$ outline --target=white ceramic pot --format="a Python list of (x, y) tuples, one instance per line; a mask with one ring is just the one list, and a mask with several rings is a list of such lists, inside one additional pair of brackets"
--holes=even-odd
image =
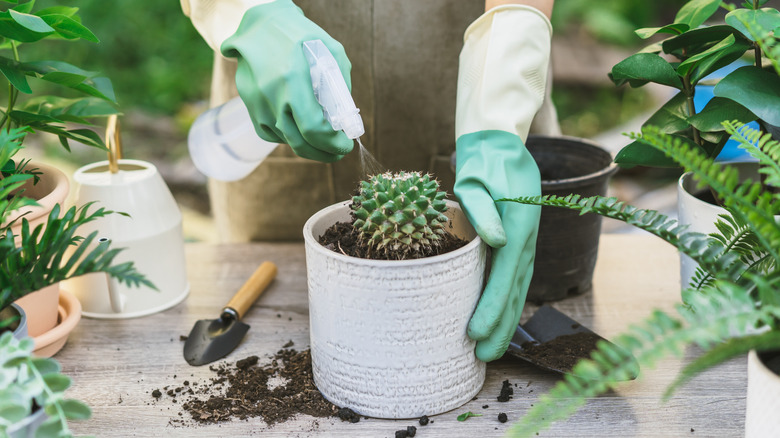
[(132, 287), (122, 284), (102, 273), (88, 274), (62, 283), (62, 288), (77, 296), (82, 306), (84, 316), (109, 319), (138, 317), (163, 311), (181, 302), (189, 294), (189, 285), (186, 275), (181, 213), (170, 191), (154, 165), (143, 161), (122, 159), (118, 161), (119, 172), (110, 173), (107, 160), (79, 168), (74, 175), (78, 188), (76, 205), (96, 201), (94, 208), (101, 207), (128, 215), (113, 214), (85, 225), (79, 229), (79, 234), (85, 236), (97, 230), (100, 237), (112, 241), (112, 248), (125, 248), (114, 260), (114, 264), (132, 261), (138, 271), (146, 276), (159, 290), (144, 287)]
[(768, 368), (758, 356), (757, 352), (753, 350), (748, 355), (748, 379), (745, 433), (746, 438), (762, 438), (776, 436), (780, 430), (780, 417), (778, 413), (780, 409), (780, 376)]
[(485, 378), (485, 363), (475, 357), (475, 342), (467, 337), (467, 326), (481, 294), (486, 256), (485, 246), (476, 234), (456, 202), (447, 201), (452, 233), (471, 242), (455, 251), (429, 258), (401, 261), (371, 260), (350, 257), (324, 248), (317, 240), (332, 224), (350, 220), (349, 200), (321, 210), (310, 218), (304, 226), (309, 298), (311, 348), (314, 382), (326, 399), (341, 407), (348, 407), (362, 415), (383, 418), (412, 418), (450, 411), (470, 401), (481, 389)]
[[(728, 214), (724, 208), (699, 199), (694, 195), (697, 191), (696, 184), (691, 171), (682, 175), (678, 181), (678, 220), (681, 225), (688, 225), (687, 231), (693, 231), (706, 234), (718, 231), (715, 225), (719, 215)], [(682, 288), (687, 288), (698, 266), (696, 262), (686, 255), (680, 253), (680, 283)], [(756, 181), (758, 177), (757, 167), (756, 163), (732, 163), (728, 165), (737, 167), (741, 179), (749, 178)]]

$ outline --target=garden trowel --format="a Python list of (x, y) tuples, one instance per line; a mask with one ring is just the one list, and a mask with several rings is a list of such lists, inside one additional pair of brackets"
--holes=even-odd
[(224, 357), (235, 349), (249, 329), (249, 325), (239, 321), (245, 314), (274, 278), (277, 272), (276, 264), (267, 261), (262, 263), (222, 310), (220, 317), (214, 320), (198, 320), (192, 329), (184, 345), (184, 358), (190, 365), (197, 366), (207, 364)]
[[(552, 307), (545, 305), (540, 307), (528, 321), (518, 326), (507, 351), (508, 354), (522, 359), (542, 368), (559, 373), (578, 376), (572, 372), (572, 365), (580, 360), (589, 358), (597, 341), (609, 342), (574, 320)], [(626, 358), (626, 369), (630, 370), (625, 380), (632, 380), (636, 378), (640, 367), (631, 354), (625, 353), (620, 356)], [(571, 345), (563, 345), (562, 340), (575, 341), (580, 340), (580, 346), (575, 342)], [(610, 343), (614, 349), (620, 350), (620, 347)]]

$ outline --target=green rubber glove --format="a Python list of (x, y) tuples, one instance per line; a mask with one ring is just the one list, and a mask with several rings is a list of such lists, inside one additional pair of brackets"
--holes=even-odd
[(476, 354), (480, 360), (489, 361), (500, 358), (506, 350), (519, 322), (532, 275), (536, 241), (541, 208), (508, 202), (496, 203), (497, 198), (540, 195), (541, 189), (540, 175), (536, 164), (518, 136), (504, 131), (493, 130), (466, 134), (457, 139), (456, 148), (457, 162), (455, 192), (469, 219), (482, 239), (493, 249), (491, 270), (487, 284), (468, 328), (468, 335), (477, 341)]
[(236, 85), (240, 96), (248, 109), (258, 135), (268, 141), (288, 144), (298, 156), (323, 162), (332, 162), (338, 160), (353, 149), (353, 141), (341, 131), (335, 131), (324, 117), (323, 112), (313, 93), (309, 66), (303, 51), (303, 42), (317, 39), (322, 40), (337, 61), (347, 84), (351, 91), (351, 65), (341, 44), (328, 35), (325, 31), (304, 16), (303, 11), (290, 0), (276, 0), (270, 3), (254, 6), (245, 13), (236, 32), (222, 44), (221, 51), (225, 56), (237, 58)]

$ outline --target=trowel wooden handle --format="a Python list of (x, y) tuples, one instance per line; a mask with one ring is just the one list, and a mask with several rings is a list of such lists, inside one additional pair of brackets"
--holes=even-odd
[(243, 316), (264, 291), (277, 274), (277, 268), (274, 263), (266, 261), (262, 263), (247, 281), (230, 300), (226, 307), (234, 310), (237, 314), (239, 319)]

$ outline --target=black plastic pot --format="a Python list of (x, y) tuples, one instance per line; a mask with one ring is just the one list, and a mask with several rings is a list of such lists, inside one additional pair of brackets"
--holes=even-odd
[[(580, 216), (577, 212), (558, 207), (542, 207), (533, 276), (526, 300), (536, 303), (558, 300), (583, 293), (592, 288), (592, 279), (596, 261), (601, 227), (601, 217), (592, 213)], [(606, 195), (608, 181), (617, 169), (609, 152), (591, 141), (570, 137), (529, 136), (526, 146), (538, 164), (542, 179), (542, 194), (563, 196), (574, 193), (583, 196)]]

